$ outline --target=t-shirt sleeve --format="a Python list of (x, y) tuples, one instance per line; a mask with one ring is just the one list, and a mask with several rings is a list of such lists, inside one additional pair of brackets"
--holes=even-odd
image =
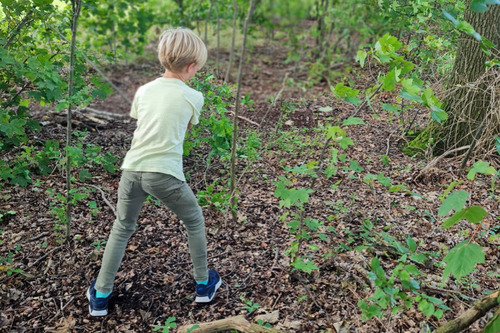
[(138, 99), (139, 95), (137, 91), (136, 93), (133, 100), (130, 113), (130, 117), (135, 118), (133, 119), (138, 119)]
[(204, 103), (204, 98), (202, 93), (198, 92), (197, 92), (193, 94), (188, 98), (186, 98), (188, 102), (192, 105), (193, 109), (193, 114), (190, 121), (191, 124), (194, 125), (198, 124), (201, 111), (202, 108)]

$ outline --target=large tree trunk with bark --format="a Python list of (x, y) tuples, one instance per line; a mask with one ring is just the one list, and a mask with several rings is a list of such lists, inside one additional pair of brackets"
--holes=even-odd
[[(491, 69), (487, 70), (485, 63), (496, 55), (489, 55), (482, 51), (480, 44), (474, 37), (463, 35), (459, 42), (452, 74), (448, 87), (449, 94), (444, 98), (444, 108), (449, 117), (444, 126), (438, 133), (437, 147), (441, 152), (468, 145), (478, 148), (491, 148), (494, 140), (495, 135), (499, 135), (500, 119), (499, 101), (495, 97), (495, 91), (499, 92), (500, 82), (498, 78), (498, 70)], [(487, 13), (478, 13), (470, 11), (471, 0), (467, 0), (464, 20), (470, 23), (479, 34), (496, 45), (496, 49), (491, 52), (497, 52), (500, 45), (500, 5), (492, 5)]]

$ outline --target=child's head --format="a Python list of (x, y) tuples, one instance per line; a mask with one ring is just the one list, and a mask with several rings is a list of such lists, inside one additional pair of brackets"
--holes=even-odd
[(161, 63), (165, 69), (175, 73), (176, 73), (194, 62), (199, 70), (205, 64), (207, 57), (207, 50), (205, 45), (201, 39), (193, 32), (186, 28), (178, 28), (174, 29), (168, 29), (160, 36), (160, 40), (158, 48), (158, 56)]

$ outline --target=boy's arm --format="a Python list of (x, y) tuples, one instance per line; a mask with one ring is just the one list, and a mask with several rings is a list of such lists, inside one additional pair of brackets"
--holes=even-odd
[(189, 122), (187, 128), (186, 132), (189, 132), (190, 129), (192, 124), (190, 123)]

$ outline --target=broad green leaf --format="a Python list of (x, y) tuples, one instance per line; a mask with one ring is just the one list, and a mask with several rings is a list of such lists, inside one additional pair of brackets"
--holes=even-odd
[(434, 312), (434, 316), (438, 319), (442, 319), (440, 318), (442, 317), (444, 313), (443, 314), (443, 310), (439, 309), (438, 309)]
[(318, 270), (318, 268), (312, 261), (308, 260), (309, 261), (304, 261), (300, 259), (296, 259), (292, 264), (293, 267), (298, 270), (305, 272), (309, 274), (314, 270)]
[(467, 209), (462, 209), (443, 222), (442, 227), (445, 229), (447, 229), (451, 227), (463, 219), (465, 216)]
[(383, 173), (379, 173), (377, 176), (377, 180), (383, 185), (387, 187), (390, 187), (391, 185), (391, 181), (389, 177), (385, 177)]
[(431, 118), (438, 123), (441, 124), (448, 118), (448, 114), (445, 111), (441, 110), (431, 110)]
[(478, 206), (471, 206), (470, 208), (463, 209), (455, 214), (451, 217), (446, 220), (443, 224), (443, 228), (447, 229), (459, 222), (460, 220), (465, 219), (474, 224), (481, 222), (484, 217), (488, 214), (482, 207)]
[(412, 95), (417, 96), (418, 96), (421, 90), (421, 88), (413, 83), (413, 79), (403, 79), (402, 81), (401, 79), (401, 84), (406, 92), (407, 92)]
[(451, 193), (444, 201), (438, 211), (438, 216), (442, 217), (447, 215), (451, 210), (455, 210), (457, 212), (459, 211), (465, 206), (467, 198), (469, 197), (469, 193), (466, 191), (462, 190), (460, 191), (456, 191)]
[(482, 247), (476, 244), (472, 243), (468, 243), (468, 239), (459, 244), (448, 253), (442, 260), (447, 263), (446, 267), (443, 273), (443, 281), (451, 274), (457, 278), (467, 275), (473, 271), (476, 264), (483, 263), (485, 262), (485, 255)]
[(363, 125), (365, 124), (363, 120), (364, 119), (362, 119), (358, 117), (350, 117), (344, 120), (342, 125), (344, 126), (353, 125)]
[(361, 100), (356, 96), (360, 93), (358, 89), (353, 89), (347, 86), (345, 86), (343, 82), (339, 82), (335, 87), (331, 87), (331, 89), (335, 96), (346, 101), (356, 105), (360, 104)]
[(396, 84), (399, 80), (399, 76), (401, 72), (401, 70), (395, 67), (394, 69), (390, 71), (385, 75), (383, 83), (382, 88), (383, 89), (387, 91), (392, 91), (395, 87)]
[(351, 138), (347, 137), (344, 137), (339, 140), (337, 140), (337, 141), (342, 149), (346, 149), (350, 146), (354, 145), (354, 143)]
[(482, 221), (484, 217), (488, 215), (488, 213), (480, 206), (472, 206), (468, 208), (464, 217), (470, 222), (474, 224), (476, 224)]
[(412, 260), (414, 262), (421, 264), (425, 262), (425, 261), (429, 259), (424, 255), (420, 253), (414, 253), (410, 255), (410, 260)]
[(435, 308), (433, 304), (428, 302), (427, 300), (423, 299), (419, 304), (418, 306), (419, 310), (420, 310), (428, 317), (432, 316), (434, 314)]
[(467, 177), (470, 180), (474, 180), (477, 173), (488, 175), (494, 175), (496, 172), (495, 168), (489, 165), (489, 163), (485, 161), (477, 161), (469, 171)]
[(411, 100), (419, 103), (423, 103), (423, 99), (419, 96), (415, 96), (411, 94), (404, 90), (401, 90), (400, 92), (400, 96), (409, 100)]
[(415, 252), (417, 248), (417, 245), (415, 241), (412, 237), (408, 236), (407, 240), (406, 241), (407, 244), (411, 252)]
[(495, 139), (495, 146), (498, 154), (500, 155), (500, 138), (498, 135)]

